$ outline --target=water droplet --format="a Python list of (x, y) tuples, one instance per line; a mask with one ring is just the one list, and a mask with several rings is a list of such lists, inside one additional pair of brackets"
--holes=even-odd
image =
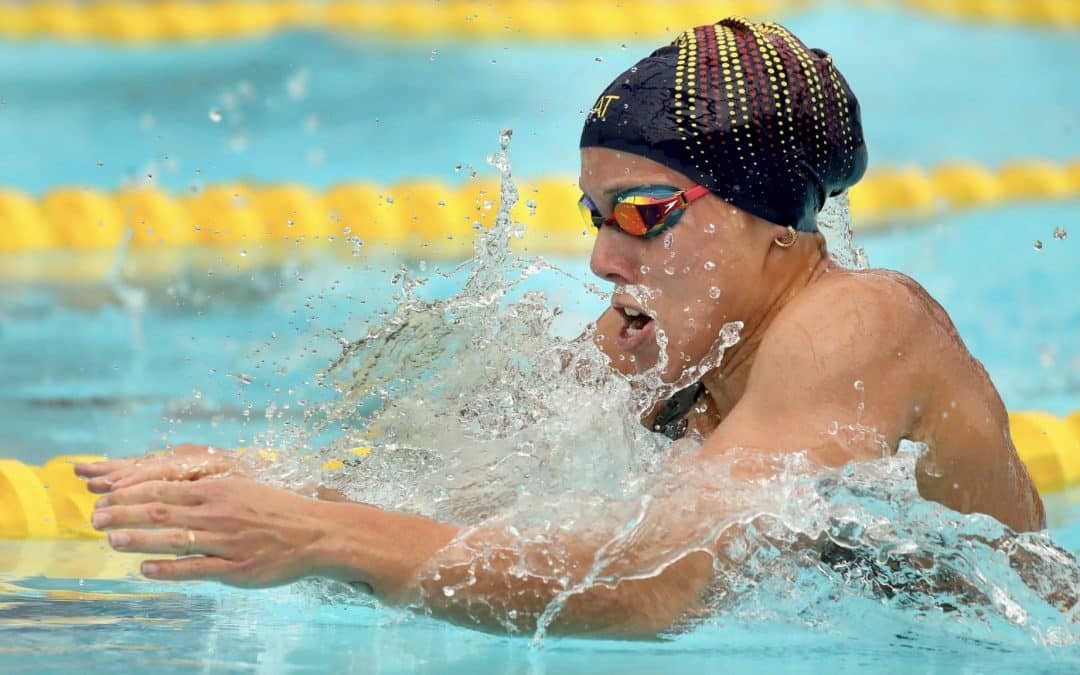
[(714, 299), (718, 299), (721, 295), (721, 289), (715, 286), (709, 288), (708, 294), (710, 298)]
[(430, 61), (434, 61), (438, 56), (439, 53), (437, 49), (432, 49), (431, 52), (429, 59)]
[(1065, 228), (1059, 226), (1054, 229), (1053, 233), (1053, 237), (1055, 240), (1062, 241), (1067, 238), (1068, 234)]
[(665, 266), (664, 269), (665, 274), (669, 276), (674, 276), (675, 272), (675, 268), (672, 266)]
[(716, 268), (716, 264), (713, 261), (709, 260), (710, 261), (706, 261), (703, 265), (703, 268), (708, 271), (714, 270)]
[(1034, 250), (1042, 250), (1043, 246), (1043, 242), (1040, 240), (1036, 240), (1033, 246)]
[(98, 160), (95, 165), (99, 168), (103, 167), (104, 166), (104, 162), (102, 160)]
[(386, 195), (385, 197), (385, 201), (389, 204), (393, 204), (394, 202), (394, 197), (391, 195)]
[(833, 421), (829, 423), (827, 430), (828, 434), (832, 435), (836, 435), (839, 430), (839, 425), (838, 421)]
[(651, 271), (650, 267), (646, 265), (642, 265), (639, 269), (640, 269), (641, 274), (646, 275)]
[(704, 231), (708, 234), (710, 234), (715, 233), (716, 228), (715, 224), (711, 223), (709, 223), (705, 225)]
[(599, 56), (595, 56), (594, 61), (599, 63), (603, 61), (603, 58)]
[(216, 124), (221, 122), (223, 118), (221, 111), (215, 108), (211, 108), (208, 113), (208, 117), (210, 121)]
[(855, 390), (860, 392), (864, 391), (864, 382), (861, 380), (856, 380), (853, 385), (853, 386)]
[(444, 596), (449, 597), (453, 597), (455, 593), (454, 589), (448, 586), (442, 588)]
[(242, 257), (246, 257), (248, 254), (246, 250), (241, 250), (240, 252), (240, 256)]

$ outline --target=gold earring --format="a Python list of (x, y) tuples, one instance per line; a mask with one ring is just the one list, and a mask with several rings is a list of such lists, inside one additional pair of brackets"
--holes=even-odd
[(799, 233), (793, 227), (789, 226), (786, 228), (787, 232), (783, 238), (778, 238), (774, 239), (774, 243), (779, 247), (784, 248), (790, 248), (797, 242)]

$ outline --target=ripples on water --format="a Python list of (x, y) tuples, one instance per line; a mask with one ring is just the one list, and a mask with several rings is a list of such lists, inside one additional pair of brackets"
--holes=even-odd
[[(715, 576), (708, 611), (692, 620), (697, 625), (780, 620), (858, 635), (869, 611), (928, 631), (989, 640), (1072, 645), (1080, 636), (1075, 598), (1080, 587), (1080, 571), (1074, 558), (1042, 533), (1015, 534), (990, 517), (957, 513), (918, 497), (915, 479), (915, 460), (925, 448), (905, 443), (896, 455), (824, 472), (810, 467), (802, 455), (753, 459), (738, 452), (681, 470), (694, 442), (673, 443), (637, 423), (641, 412), (682, 385), (659, 382), (663, 365), (632, 379), (614, 373), (587, 331), (574, 340), (558, 337), (553, 327), (562, 311), (544, 292), (527, 288), (546, 278), (561, 280), (566, 274), (543, 260), (512, 255), (508, 241), (521, 232), (508, 213), (518, 198), (507, 155), (509, 132), (504, 132), (499, 152), (489, 160), (502, 173), (501, 204), (494, 229), (478, 229), (474, 257), (443, 277), (460, 280), (460, 290), (445, 299), (426, 299), (422, 291), (431, 278), (398, 271), (399, 302), (389, 316), (342, 342), (342, 354), (319, 377), (336, 394), (331, 402), (311, 408), (305, 426), (264, 440), (300, 450), (313, 447), (328, 430), (339, 436), (329, 447), (312, 454), (295, 452), (266, 476), (285, 485), (302, 485), (313, 477), (357, 500), (439, 519), (465, 527), (457, 544), (479, 566), (498, 553), (472, 544), (473, 527), (500, 532), (505, 540), (542, 548), (549, 554), (540, 561), (521, 556), (516, 572), (546, 579), (560, 591), (543, 612), (524, 618), (504, 606), (513, 599), (479, 599), (510, 630), (542, 637), (568, 598), (592, 585), (653, 576), (695, 550), (713, 554)], [(848, 267), (867, 267), (865, 254), (852, 244), (845, 200), (832, 201), (822, 224), (835, 258)], [(571, 529), (591, 541), (598, 553), (588, 565), (578, 567), (559, 557)], [(778, 476), (765, 482), (731, 478), (731, 468), (744, 461), (779, 462)], [(738, 325), (730, 324), (719, 334), (713, 364), (737, 339)], [(426, 579), (448, 598), (467, 596), (451, 583), (439, 584), (436, 569)], [(345, 469), (329, 472), (318, 468), (329, 457), (347, 457)], [(374, 448), (367, 457), (352, 457), (346, 450), (360, 445)], [(663, 539), (676, 525), (683, 533), (676, 541)], [(601, 293), (583, 283), (583, 292)]]

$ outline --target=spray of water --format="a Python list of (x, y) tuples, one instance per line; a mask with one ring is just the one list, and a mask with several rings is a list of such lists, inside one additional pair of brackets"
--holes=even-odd
[[(509, 214), (518, 197), (511, 175), (507, 130), (490, 162), (501, 173), (501, 205), (493, 228), (477, 230), (474, 257), (443, 276), (461, 289), (445, 298), (428, 298), (424, 289), (431, 279), (402, 269), (394, 275), (400, 296), (394, 310), (354, 338), (339, 337), (342, 352), (319, 377), (336, 394), (329, 403), (312, 407), (306, 427), (285, 443), (308, 448), (332, 430), (338, 437), (322, 451), (277, 464), (265, 477), (288, 486), (321, 482), (353, 499), (439, 519), (463, 527), (461, 535), (417, 580), (427, 595), (420, 607), (451, 606), (458, 614), (542, 639), (574, 598), (596, 587), (655, 577), (695, 552), (707, 553), (715, 577), (705, 602), (685, 622), (693, 626), (773, 619), (858, 631), (852, 608), (870, 606), (932, 624), (941, 631), (1069, 644), (1080, 638), (1075, 606), (1080, 570), (1071, 556), (1043, 534), (1014, 534), (989, 517), (958, 514), (918, 497), (914, 465), (924, 448), (905, 443), (898, 454), (824, 473), (799, 454), (775, 457), (733, 450), (706, 463), (687, 460), (696, 448), (691, 440), (674, 443), (641, 427), (640, 416), (656, 402), (715, 367), (737, 339), (741, 324), (725, 324), (705, 361), (689, 365), (678, 382), (663, 382), (667, 338), (659, 331), (661, 359), (655, 368), (630, 378), (615, 373), (587, 331), (573, 339), (556, 337), (553, 327), (562, 310), (533, 282), (566, 274), (545, 261), (514, 256), (507, 245), (521, 230)], [(551, 593), (538, 605), (535, 597), (515, 597), (512, 590), (482, 592), (484, 572), (511, 559), (510, 575), (542, 581)], [(835, 251), (851, 267), (865, 267), (865, 255), (851, 245), (845, 201), (832, 201), (822, 227), (841, 236)], [(775, 477), (758, 482), (737, 477), (744, 462), (773, 462)], [(371, 446), (370, 455), (347, 460), (345, 470), (322, 471), (325, 458), (346, 456), (354, 446)], [(839, 430), (878, 446), (873, 434), (855, 427)]]

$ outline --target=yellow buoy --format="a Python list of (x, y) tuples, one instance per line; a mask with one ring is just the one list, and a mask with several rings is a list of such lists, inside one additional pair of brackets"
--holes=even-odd
[(255, 193), (253, 197), (255, 208), (263, 222), (271, 242), (300, 239), (325, 241), (327, 237), (340, 235), (342, 229), (331, 221), (322, 202), (321, 198), (306, 188), (298, 185), (289, 184), (266, 187)]
[(56, 235), (61, 245), (76, 248), (93, 249), (117, 247), (123, 239), (124, 225), (121, 213), (111, 198), (101, 192), (79, 187), (55, 188), (47, 193), (41, 203), (42, 212), (46, 221)]
[(0, 459), (0, 538), (47, 538), (54, 537), (59, 533), (51, 501), (35, 470), (19, 461), (8, 459)]
[[(1062, 436), (1056, 423), (1061, 421), (1045, 412), (1020, 411), (1009, 414), (1011, 436), (1020, 457), (1024, 462), (1039, 491), (1044, 493), (1058, 491), (1080, 478), (1076, 465), (1065, 466), (1063, 460), (1068, 458), (1068, 439)], [(1065, 474), (1069, 470), (1069, 477)]]
[(74, 538), (92, 538), (105, 536), (90, 525), (90, 517), (98, 497), (87, 489), (85, 481), (75, 475), (73, 467), (76, 463), (104, 461), (105, 457), (81, 455), (79, 456), (61, 456), (53, 458), (41, 468), (40, 474), (53, 508), (59, 535)]

